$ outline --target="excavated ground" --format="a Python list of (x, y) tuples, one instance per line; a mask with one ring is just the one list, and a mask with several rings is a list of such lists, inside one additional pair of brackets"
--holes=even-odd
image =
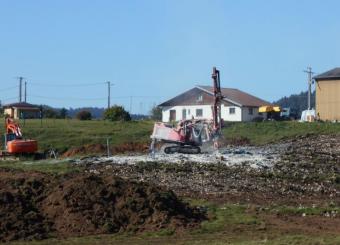
[[(288, 206), (295, 208), (314, 207), (340, 207), (340, 135), (299, 137), (277, 144), (260, 147), (239, 146), (225, 148), (219, 152), (194, 155), (175, 154), (171, 155), (157, 154), (153, 156), (146, 154), (83, 158), (71, 162), (85, 167), (85, 173), (81, 173), (58, 176), (48, 174), (0, 169), (0, 241), (23, 239), (40, 239), (52, 236), (62, 237), (109, 233), (124, 231), (151, 231), (168, 228), (180, 231), (185, 228), (197, 227), (205, 217), (201, 210), (191, 208), (179, 200), (176, 196), (207, 200), (224, 203), (247, 204), (249, 214), (261, 217), (266, 227), (259, 226), (254, 229), (292, 233), (300, 232), (308, 234), (338, 234), (340, 223), (340, 215), (332, 209), (318, 215), (304, 216), (300, 213), (286, 214), (283, 210), (272, 213), (274, 207), (282, 208)], [(249, 230), (249, 226), (230, 227), (241, 235)], [(133, 149), (138, 146), (130, 145), (118, 152), (123, 152), (127, 149)], [(93, 154), (85, 147), (82, 151)]]
[(150, 184), (136, 182), (109, 175), (99, 175), (81, 173), (58, 176), (34, 172), (28, 172), (0, 169), (0, 241), (5, 241), (21, 239), (41, 239), (53, 236), (61, 237), (111, 233), (126, 231), (154, 231), (164, 228), (168, 228), (178, 231), (184, 228), (196, 227), (205, 217), (201, 211), (191, 208), (186, 204), (180, 201), (173, 192)]
[(75, 163), (86, 165), (88, 172), (103, 173), (111, 172), (115, 175), (130, 179), (158, 184), (169, 188), (179, 195), (186, 196), (207, 198), (221, 201), (273, 205), (277, 204), (294, 205), (326, 205), (332, 203), (340, 206), (340, 136), (330, 135), (326, 136), (314, 136), (298, 137), (280, 144), (261, 147), (231, 147), (223, 150), (219, 153), (210, 154), (190, 155), (175, 154), (171, 155), (158, 154), (154, 157), (147, 155), (115, 156), (108, 158), (86, 158)]

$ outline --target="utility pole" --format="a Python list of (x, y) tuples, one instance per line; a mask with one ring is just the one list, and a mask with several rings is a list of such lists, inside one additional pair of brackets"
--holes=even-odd
[(311, 108), (311, 93), (312, 79), (312, 75), (315, 73), (311, 71), (313, 70), (312, 69), (310, 66), (306, 68), (308, 69), (303, 72), (307, 73), (308, 77), (308, 110), (312, 109)]
[(107, 81), (108, 87), (108, 108), (110, 108), (110, 89), (111, 85), (110, 81)]
[(19, 102), (22, 102), (22, 85), (23, 77), (18, 77), (19, 81)]
[(134, 97), (130, 96), (130, 108), (129, 112), (130, 110), (130, 114), (132, 114), (132, 98)]
[(24, 101), (26, 104), (27, 100), (27, 81), (25, 81), (24, 88)]

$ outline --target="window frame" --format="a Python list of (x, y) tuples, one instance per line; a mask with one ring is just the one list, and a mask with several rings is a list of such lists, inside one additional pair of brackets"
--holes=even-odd
[[(201, 108), (197, 108), (195, 111), (196, 117), (203, 117), (203, 109)], [(198, 111), (202, 112), (201, 113), (201, 115), (198, 115)]]
[(254, 115), (254, 108), (253, 107), (249, 107), (248, 110), (248, 115)]

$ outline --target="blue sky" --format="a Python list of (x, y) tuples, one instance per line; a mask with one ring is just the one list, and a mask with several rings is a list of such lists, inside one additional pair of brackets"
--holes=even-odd
[[(211, 85), (211, 67), (216, 66), (220, 69), (222, 86), (240, 89), (270, 101), (307, 89), (306, 74), (302, 72), (309, 64), (317, 74), (340, 65), (340, 1), (323, 0), (271, 0), (242, 0), (238, 1), (218, 0), (144, 0), (108, 1), (64, 0), (53, 1), (39, 0), (22, 1), (16, 0), (0, 0), (0, 99), (5, 103), (17, 101), (18, 92), (16, 76), (24, 76), (28, 83), (28, 103), (47, 104), (58, 107), (106, 106), (106, 80), (114, 83), (112, 90), (112, 103), (122, 104), (129, 110), (132, 95), (132, 113), (147, 112), (154, 103), (159, 103), (198, 84)], [(59, 86), (65, 84), (80, 86)]]

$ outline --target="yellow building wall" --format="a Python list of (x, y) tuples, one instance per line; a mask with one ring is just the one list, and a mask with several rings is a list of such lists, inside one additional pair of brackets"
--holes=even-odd
[(322, 81), (318, 81), (316, 84), (316, 112), (320, 119), (325, 121), (329, 120), (331, 121), (336, 120), (340, 121), (340, 80), (324, 80)]

